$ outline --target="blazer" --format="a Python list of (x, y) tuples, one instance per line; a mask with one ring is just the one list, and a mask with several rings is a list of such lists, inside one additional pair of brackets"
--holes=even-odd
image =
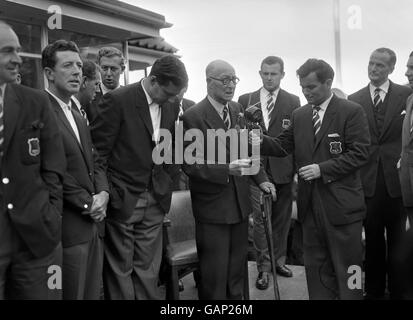
[(67, 247), (83, 243), (91, 240), (93, 235), (93, 230), (94, 220), (87, 214), (91, 209), (93, 201), (93, 195), (103, 191), (110, 192), (104, 170), (100, 166), (97, 152), (92, 144), (89, 128), (85, 120), (80, 114), (74, 102), (72, 102), (72, 113), (77, 126), (80, 138), (81, 144), (79, 142), (63, 110), (55, 98), (49, 94), (49, 98), (57, 119), (57, 123), (59, 127), (63, 142), (67, 164), (67, 167), (63, 182), (63, 210), (62, 233), (62, 243), (63, 247)]
[[(111, 199), (109, 205), (108, 216), (113, 216), (123, 220), (128, 218), (132, 213), (140, 193), (147, 191), (153, 191), (155, 197), (164, 211), (169, 212), (171, 197), (171, 187), (172, 181), (169, 175), (169, 164), (154, 164), (152, 157), (152, 152), (156, 145), (152, 139), (153, 129), (148, 103), (140, 82), (125, 86), (104, 95), (98, 106), (98, 112), (96, 117), (90, 124), (93, 141), (100, 155), (103, 167), (106, 171), (109, 184)], [(161, 107), (161, 128), (169, 130), (173, 136), (175, 123), (179, 112), (179, 104), (166, 102)]]
[(409, 96), (406, 105), (406, 112), (403, 123), (402, 136), (402, 141), (401, 160), (399, 174), (400, 179), (403, 202), (405, 207), (413, 207), (413, 132), (411, 129), (412, 127), (410, 121), (412, 115), (413, 109), (413, 94)]
[(398, 85), (390, 81), (390, 86), (384, 102), (386, 106), (385, 117), (382, 130), (380, 134), (377, 129), (373, 111), (373, 104), (368, 86), (349, 96), (348, 99), (357, 103), (363, 107), (368, 119), (371, 141), (371, 145), (369, 151), (369, 160), (367, 164), (361, 168), (361, 175), (364, 191), (366, 197), (372, 197), (375, 193), (377, 172), (380, 160), (382, 164), (384, 173), (384, 177), (387, 189), (392, 198), (401, 197), (401, 190), (400, 183), (396, 166), (400, 157), (401, 149), (401, 138), (402, 126), (407, 97), (412, 93), (411, 89), (407, 87)]
[(184, 112), (188, 110), (188, 109), (194, 105), (195, 105), (195, 102), (191, 100), (184, 98), (183, 97), (182, 103), (182, 107)]
[[(284, 129), (288, 127), (291, 121), (291, 116), (293, 111), (300, 106), (300, 101), (298, 96), (291, 94), (280, 88), (271, 117), (267, 134), (270, 136), (275, 137), (281, 133)], [(278, 184), (285, 184), (292, 181), (295, 172), (292, 154), (284, 158), (274, 157), (264, 157), (263, 162), (266, 171), (270, 171), (273, 181)], [(256, 91), (248, 94), (241, 95), (238, 101), (243, 107), (244, 111), (249, 105), (256, 105), (262, 108), (260, 101), (260, 89)]]
[(37, 257), (42, 257), (50, 254), (61, 241), (61, 223), (63, 190), (62, 183), (66, 165), (62, 140), (47, 95), (43, 92), (19, 85), (13, 84), (7, 84), (4, 97), (4, 138), (3, 149), (4, 153), (1, 166), (2, 181), (1, 188), (1, 205), (9, 216), (14, 227), (25, 243), (32, 254)]
[(291, 126), (275, 138), (264, 136), (262, 147), (263, 154), (281, 156), (293, 153), (297, 164), (298, 168), (315, 163), (319, 165), (321, 173), (321, 177), (310, 182), (303, 180), (299, 177), (297, 201), (298, 211), (298, 221), (303, 222), (309, 206), (312, 206), (313, 210), (323, 210), (333, 225), (344, 225), (363, 219), (365, 215), (365, 203), (359, 170), (367, 161), (370, 142), (367, 119), (362, 107), (355, 103), (333, 96), (326, 110), (319, 133), (314, 137), (312, 118), (312, 107), (308, 104), (293, 111)]
[[(238, 223), (246, 219), (251, 211), (251, 206), (249, 198), (249, 193), (248, 176), (237, 176), (229, 175), (228, 164), (203, 164), (183, 164), (184, 172), (189, 176), (189, 182), (194, 216), (197, 221), (203, 223), (210, 223), (229, 224)], [(207, 129), (221, 129), (226, 130), (225, 124), (220, 116), (216, 111), (207, 98), (206, 98), (185, 112), (182, 118), (185, 130), (196, 128), (202, 132), (203, 137), (207, 138)], [(240, 105), (235, 102), (229, 102), (229, 111), (231, 119), (231, 128), (236, 128), (238, 116), (242, 110)], [(228, 141), (226, 144), (226, 158), (229, 159), (230, 147)], [(205, 143), (202, 153), (207, 154), (207, 144)], [(208, 140), (205, 138), (204, 143)]]

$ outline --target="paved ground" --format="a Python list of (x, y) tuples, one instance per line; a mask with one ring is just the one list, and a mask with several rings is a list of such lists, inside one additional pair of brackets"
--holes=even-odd
[[(277, 277), (277, 281), (279, 288), (280, 296), (282, 300), (308, 300), (308, 296), (305, 276), (304, 267), (300, 266), (289, 266), (294, 274), (292, 278)], [(265, 291), (256, 289), (255, 282), (257, 275), (256, 263), (249, 261), (249, 276), (250, 298), (252, 300), (273, 300), (274, 298), (273, 282), (270, 278), (270, 287)], [(184, 286), (185, 287), (184, 291), (180, 293), (181, 300), (197, 300), (198, 298), (194, 280), (192, 274), (191, 274), (183, 278)]]

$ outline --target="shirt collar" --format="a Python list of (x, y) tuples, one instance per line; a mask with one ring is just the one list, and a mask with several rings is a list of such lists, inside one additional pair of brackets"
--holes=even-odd
[(2, 93), (1, 95), (0, 102), (3, 102), (4, 100), (5, 95), (5, 91), (7, 83), (4, 83), (4, 84), (0, 86), (1, 93)]
[(221, 103), (215, 100), (210, 96), (208, 95), (207, 97), (209, 101), (217, 112), (220, 114), (222, 114), (223, 113), (224, 105)]
[[(377, 88), (379, 88), (386, 94), (387, 94), (389, 89), (390, 83), (389, 79), (387, 79), (382, 85)], [(369, 86), (370, 92), (372, 96), (374, 96), (374, 92), (377, 87), (373, 85), (370, 82)]]
[[(261, 93), (265, 95), (265, 97), (266, 97), (271, 94), (266, 88), (262, 87), (261, 89)], [(275, 98), (277, 97), (280, 90), (280, 87), (277, 88), (277, 89), (272, 92), (272, 96), (276, 97)]]
[(325, 112), (330, 102), (333, 97), (333, 94), (331, 93), (330, 97), (324, 101), (324, 102), (317, 106), (319, 107), (321, 111)]
[(72, 99), (75, 105), (78, 109), (79, 111), (83, 108), (82, 107), (79, 100), (74, 96), (72, 96), (71, 101)]
[(110, 89), (106, 87), (103, 83), (101, 83), (101, 87), (102, 95), (103, 95), (109, 92), (117, 89), (121, 87), (120, 84), (114, 89)]
[(143, 79), (141, 81), (141, 85), (144, 92), (147, 100), (148, 106), (151, 106), (153, 104), (153, 100), (150, 96), (145, 88), (144, 84), (144, 80), (148, 78)]
[[(67, 105), (65, 102), (64, 102), (50, 91), (49, 89), (46, 89), (47, 92), (54, 97), (59, 104), (61, 108), (65, 110), (66, 109), (68, 109), (70, 111), (72, 103), (71, 99)], [(70, 98), (73, 99), (73, 96)]]

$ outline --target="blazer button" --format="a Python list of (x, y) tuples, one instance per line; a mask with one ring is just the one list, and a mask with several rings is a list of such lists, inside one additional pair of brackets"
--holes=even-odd
[(7, 206), (8, 209), (11, 210), (14, 208), (13, 204), (11, 203), (10, 202)]
[(87, 203), (86, 205), (85, 203), (84, 208), (87, 209), (88, 207)]
[(7, 177), (6, 177), (2, 179), (3, 184), (7, 185), (10, 181)]

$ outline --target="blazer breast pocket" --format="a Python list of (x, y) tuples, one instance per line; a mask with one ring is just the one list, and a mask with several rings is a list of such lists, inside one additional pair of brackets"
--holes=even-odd
[(40, 128), (35, 126), (31, 126), (26, 128), (21, 131), (20, 142), (20, 149), (21, 159), (22, 163), (27, 165), (36, 164), (40, 163), (41, 148), (40, 133)]
[(331, 157), (337, 157), (341, 155), (344, 151), (344, 144), (340, 135), (336, 134), (328, 134), (326, 141), (327, 141), (327, 147)]

